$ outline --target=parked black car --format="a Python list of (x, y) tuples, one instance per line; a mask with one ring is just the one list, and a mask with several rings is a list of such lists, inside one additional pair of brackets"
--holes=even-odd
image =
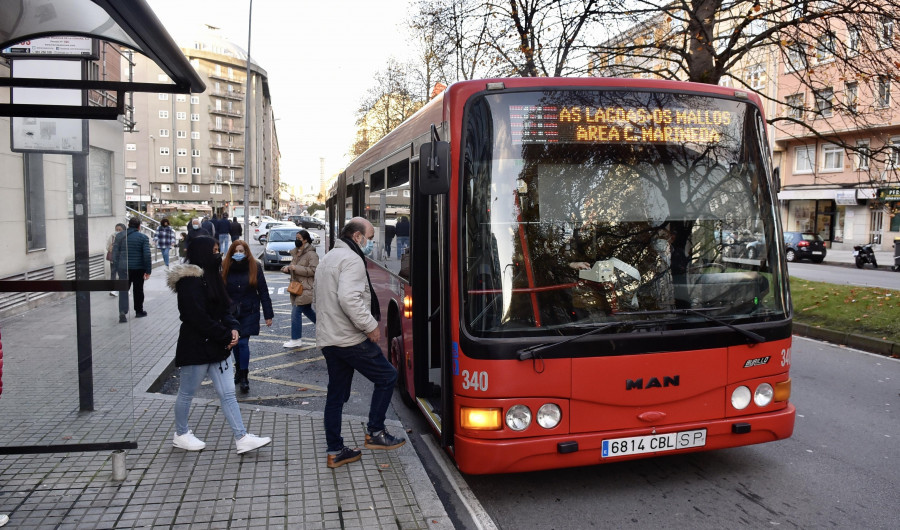
[(326, 224), (322, 221), (314, 217), (308, 216), (300, 216), (298, 221), (295, 221), (297, 225), (303, 228), (309, 228), (324, 229)]
[(825, 258), (827, 252), (825, 246), (824, 241), (818, 234), (805, 232), (792, 232), (784, 232), (785, 251), (785, 255), (788, 262), (793, 262), (803, 259), (807, 259), (815, 263), (821, 263)]
[(289, 215), (283, 220), (293, 222), (295, 225), (300, 226), (300, 220), (302, 216), (298, 215)]

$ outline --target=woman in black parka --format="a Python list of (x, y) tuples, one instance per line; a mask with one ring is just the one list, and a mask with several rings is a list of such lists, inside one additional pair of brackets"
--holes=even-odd
[(230, 304), (220, 272), (221, 258), (218, 242), (210, 236), (201, 236), (194, 239), (188, 248), (185, 263), (172, 266), (167, 277), (167, 284), (177, 295), (181, 324), (174, 363), (179, 367), (180, 386), (175, 405), (175, 429), (173, 446), (194, 452), (203, 449), (206, 444), (197, 438), (188, 427), (188, 419), (192, 398), (206, 375), (210, 378), (219, 397), (222, 410), (233, 432), (239, 454), (261, 447), (271, 442), (271, 438), (255, 436), (246, 432), (235, 396), (233, 378), (234, 366), (230, 359), (230, 349), (237, 344), (239, 337), (237, 320), (230, 313)]
[(259, 335), (260, 329), (260, 305), (262, 305), (266, 326), (272, 326), (274, 313), (262, 266), (257, 261), (249, 252), (249, 246), (240, 240), (232, 242), (223, 261), (222, 274), (226, 284), (226, 291), (232, 302), (232, 312), (239, 322), (239, 340), (233, 350), (236, 366), (235, 382), (244, 394), (250, 391), (248, 378), (250, 353), (249, 342), (250, 336)]

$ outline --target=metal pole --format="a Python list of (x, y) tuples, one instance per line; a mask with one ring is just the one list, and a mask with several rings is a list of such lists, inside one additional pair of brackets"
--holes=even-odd
[[(85, 281), (90, 279), (88, 212), (88, 155), (72, 155), (73, 167), (74, 243), (75, 265), (75, 280)], [(78, 290), (76, 294), (76, 326), (80, 411), (94, 411), (93, 394), (92, 348), (91, 327), (91, 314), (90, 291)]]
[(249, 1), (248, 25), (248, 38), (246, 64), (245, 113), (245, 152), (244, 175), (244, 195), (243, 199), (244, 207), (244, 236), (246, 241), (250, 241), (250, 209), (250, 192), (249, 188), (251, 180), (251, 170), (252, 150), (250, 138), (250, 133), (251, 97), (252, 93), (251, 86), (251, 56), (252, 10), (252, 0)]

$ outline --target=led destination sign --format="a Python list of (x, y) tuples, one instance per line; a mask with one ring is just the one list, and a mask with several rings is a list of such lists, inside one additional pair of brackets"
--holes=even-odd
[(722, 110), (706, 110), (679, 108), (658, 108), (654, 109), (614, 106), (610, 107), (515, 105), (510, 107), (510, 121), (513, 144), (590, 143), (682, 143), (715, 144), (719, 143), (733, 119), (733, 112)]

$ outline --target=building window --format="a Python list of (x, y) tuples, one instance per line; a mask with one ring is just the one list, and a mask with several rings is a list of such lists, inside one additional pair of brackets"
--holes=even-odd
[(188, 192), (188, 185), (186, 184), (180, 184), (179, 183), (178, 188), (179, 193), (184, 193)]
[(829, 87), (830, 88), (825, 88), (815, 92), (815, 109), (818, 116), (823, 117), (831, 117), (833, 114), (833, 98), (834, 94), (833, 89)]
[(177, 148), (177, 156), (187, 156), (187, 149), (183, 148), (179, 148), (178, 150)]
[(187, 114), (184, 112), (176, 112), (176, 119), (179, 120), (186, 120), (187, 118)]
[(802, 70), (807, 68), (807, 60), (804, 49), (805, 47), (803, 43), (797, 42), (799, 43), (794, 43), (788, 46), (787, 53), (787, 57), (786, 72)]
[(159, 154), (164, 156), (168, 156), (170, 153), (170, 151), (168, 147), (160, 147), (159, 150)]
[(765, 86), (765, 71), (764, 66), (760, 64), (756, 64), (747, 68), (745, 72), (745, 81), (752, 89), (763, 89)]
[(136, 144), (132, 143), (128, 143), (127, 145), (126, 143), (126, 150), (129, 151), (136, 151)]
[(200, 114), (198, 113), (192, 113), (191, 116), (191, 121), (195, 122), (199, 122), (200, 120)]
[(185, 102), (186, 100), (186, 95), (182, 94), (177, 94), (176, 97), (176, 101), (179, 102)]
[(878, 44), (879, 48), (888, 48), (892, 46), (894, 21), (888, 17), (882, 17), (878, 24)]
[(191, 156), (194, 157), (199, 157), (200, 155), (200, 150), (198, 149), (192, 149), (192, 153)]
[(187, 131), (182, 130), (178, 130), (177, 133), (177, 138), (187, 138)]
[(199, 104), (199, 96), (191, 96), (190, 101), (191, 104)]
[(870, 166), (871, 154), (869, 140), (861, 140), (856, 142), (857, 152), (855, 157), (855, 169), (860, 170), (868, 170)]
[(794, 94), (786, 97), (786, 116), (802, 121), (804, 109), (804, 94)]
[(839, 146), (832, 144), (826, 144), (822, 146), (822, 153), (823, 157), (822, 162), (822, 170), (839, 171), (843, 169), (843, 149)]
[(890, 93), (891, 89), (890, 84), (890, 78), (886, 76), (879, 76), (876, 82), (877, 86), (877, 90), (876, 107), (890, 107)]
[(195, 184), (191, 186), (191, 189), (192, 193), (199, 193), (200, 191), (200, 185)]
[(216, 186), (215, 184), (211, 184), (210, 187), (210, 194), (212, 194), (214, 195), (218, 193), (216, 190)]
[(160, 166), (159, 170), (160, 174), (169, 174), (170, 172), (170, 166)]
[(854, 26), (850, 26), (848, 29), (847, 46), (847, 53), (848, 57), (852, 57), (858, 55), (860, 50), (860, 31), (858, 27)]
[(235, 178), (235, 171), (234, 169), (230, 169), (229, 172), (229, 180), (230, 182), (234, 182)]
[(794, 174), (803, 174), (812, 173), (813, 169), (813, 165), (815, 158), (815, 146), (801, 146), (794, 149)]
[[(890, 169), (894, 170), (900, 167), (900, 137), (892, 137), (888, 146), (889, 150), (888, 161), (887, 159), (886, 169)], [(886, 179), (886, 175), (881, 178)]]
[(197, 167), (192, 167), (192, 174), (195, 175), (201, 175), (201, 168)]
[(180, 166), (178, 167), (177, 168), (177, 174), (181, 175), (185, 175), (188, 173), (187, 168), (188, 167)]
[(825, 32), (820, 38), (816, 46), (816, 56), (817, 64), (821, 64), (833, 60), (835, 53), (835, 44), (837, 40), (833, 32)]
[(845, 91), (846, 105), (848, 110), (852, 113), (856, 113), (858, 108), (858, 84), (855, 82), (849, 82), (845, 84)]
[(136, 170), (137, 168), (137, 162), (135, 161), (126, 161), (126, 169), (132, 170)]
[(159, 118), (163, 119), (167, 119), (169, 116), (169, 115), (168, 111), (164, 110), (159, 110)]
[(223, 172), (222, 168), (216, 168), (215, 179), (217, 181), (221, 181), (222, 179)]
[(167, 129), (160, 129), (159, 132), (160, 137), (169, 137), (169, 130)]
[(200, 138), (200, 132), (198, 131), (192, 131), (191, 134), (191, 138), (194, 139), (199, 140)]
[(167, 93), (159, 93), (158, 95), (158, 99), (161, 100), (169, 100), (169, 94)]

